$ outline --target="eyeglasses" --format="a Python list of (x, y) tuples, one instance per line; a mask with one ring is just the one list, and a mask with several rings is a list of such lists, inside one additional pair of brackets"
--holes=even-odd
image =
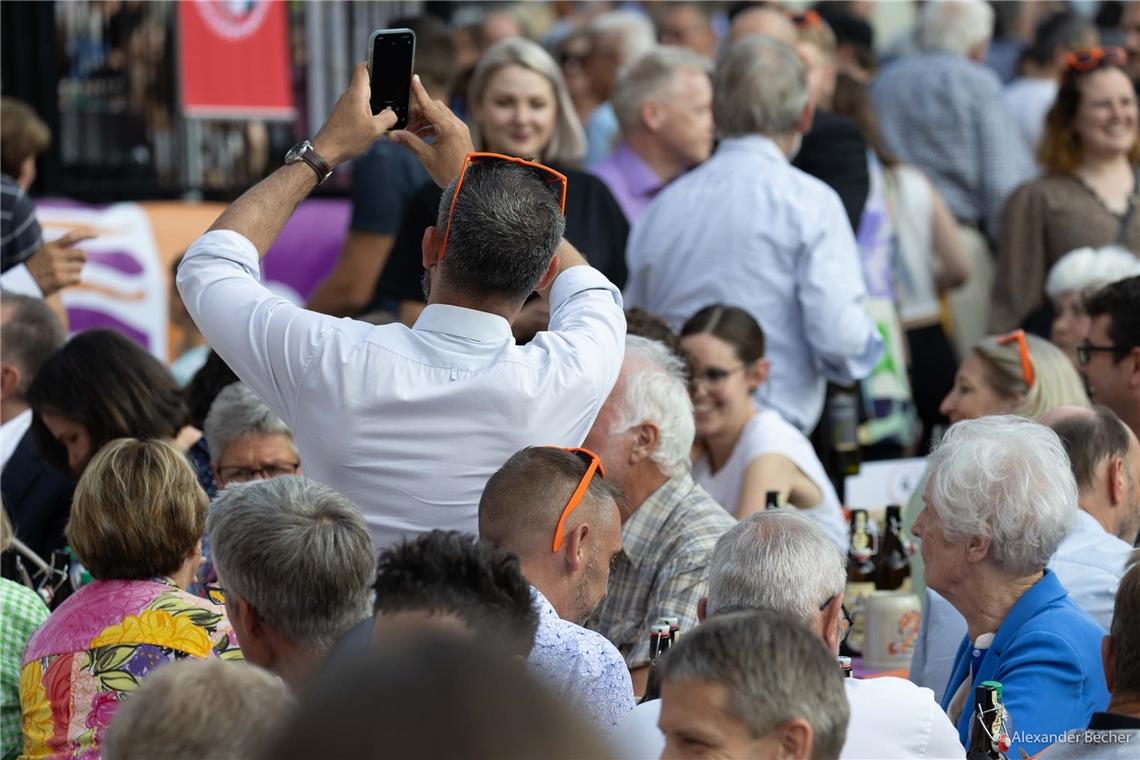
[(295, 474), (300, 467), (300, 462), (280, 462), (267, 464), (258, 468), (251, 468), (238, 466), (234, 467), (218, 467), (218, 474), (221, 479), (227, 482), (246, 482), (261, 478), (267, 479), (285, 475)]
[(1027, 387), (1033, 387), (1035, 379), (1035, 370), (1030, 355), (1027, 341), (1025, 333), (1023, 329), (1018, 329), (1006, 335), (1001, 336), (997, 338), (997, 345), (1006, 345), (1016, 341), (1018, 345), (1022, 374)]
[(1098, 68), (1103, 65), (1118, 67), (1123, 67), (1127, 60), (1127, 54), (1121, 47), (1113, 46), (1107, 46), (1073, 51), (1067, 54), (1063, 60), (1063, 65), (1066, 72), (1087, 72)]
[(1114, 346), (1100, 346), (1092, 344), (1085, 340), (1077, 346), (1076, 351), (1079, 364), (1083, 367), (1088, 365), (1091, 360), (1091, 354), (1098, 352), (1121, 353), (1121, 348)]
[(567, 187), (567, 180), (566, 176), (542, 164), (506, 155), (487, 152), (471, 152), (466, 155), (451, 201), (448, 214), (446, 227), (444, 232), (439, 254), (439, 261), (444, 258), (452, 221), (455, 206), (463, 185), (466, 174), (471, 165), (488, 160), (499, 160), (519, 164), (533, 169), (540, 177), (560, 190), (560, 209), (564, 216), (565, 210)]
[[(844, 602), (841, 606), (842, 617), (839, 622), (839, 630), (840, 634), (839, 639), (840, 643), (845, 642), (847, 639), (853, 626), (854, 620), (853, 616)], [(828, 606), (834, 600), (836, 595), (833, 595), (823, 602), (819, 608), (822, 613)]]
[(600, 477), (605, 477), (605, 471), (600, 459), (594, 452), (584, 448), (573, 448), (551, 447), (579, 455), (587, 464), (587, 468), (560, 516), (555, 529), (552, 547), (552, 552), (558, 552), (562, 546), (564, 528), (569, 515), (581, 504), (596, 471)]
[(817, 27), (823, 25), (823, 19), (815, 10), (809, 10), (804, 13), (789, 13), (788, 18), (799, 31), (808, 27)]
[(717, 387), (734, 374), (745, 369), (744, 364), (731, 369), (726, 369), (713, 367), (709, 367), (693, 371), (692, 380), (694, 386), (698, 385), (702, 381), (713, 387)]
[(221, 586), (208, 584), (203, 587), (209, 600), (216, 604), (225, 604), (225, 591)]

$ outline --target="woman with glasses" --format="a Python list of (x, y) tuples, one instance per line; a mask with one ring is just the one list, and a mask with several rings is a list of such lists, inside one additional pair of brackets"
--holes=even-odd
[(765, 508), (770, 493), (777, 494), (778, 503), (789, 505), (820, 525), (840, 550), (847, 553), (848, 531), (838, 497), (808, 439), (774, 410), (757, 411), (752, 395), (767, 379), (770, 364), (764, 357), (764, 334), (755, 319), (742, 308), (717, 304), (700, 309), (681, 329), (681, 344), (694, 364), (692, 393), (696, 430), (693, 478), (723, 507), (741, 519)]
[(991, 326), (1000, 332), (1021, 326), (1047, 336), (1052, 315), (1045, 297), (1046, 275), (1056, 261), (1073, 249), (1117, 244), (1135, 253), (1140, 250), (1140, 214), (1136, 208), (1140, 185), (1140, 137), (1136, 90), (1123, 68), (1127, 58), (1122, 48), (1110, 47), (1076, 51), (1066, 56), (1057, 98), (1048, 114), (1037, 156), (1047, 175), (1018, 189), (1006, 203), (1001, 230)]
[[(630, 225), (603, 181), (575, 167), (586, 150), (585, 136), (559, 66), (541, 46), (519, 37), (500, 42), (487, 50), (476, 67), (468, 90), (469, 124), (474, 149), (537, 161), (556, 170), (567, 177), (565, 238), (586, 255), (591, 263), (621, 289), (626, 281), (625, 247)], [(409, 201), (390, 256), (378, 282), (373, 308), (396, 308), (401, 322), (412, 325), (424, 307), (422, 244), (425, 229), (436, 225), (442, 189), (433, 183), (427, 183)], [(538, 330), (545, 329), (547, 317), (544, 301), (531, 301), (515, 323), (515, 335), (526, 341)]]
[(170, 443), (154, 440), (118, 439), (103, 446), (87, 466), (77, 486), (67, 533), (69, 543), (95, 580), (68, 598), (30, 639), (22, 659), (20, 694), (26, 757), (100, 757), (102, 737), (119, 706), (150, 673), (168, 663), (189, 658), (242, 659), (224, 607), (185, 592), (201, 561), (200, 542), (205, 526), (207, 499), (183, 453)]

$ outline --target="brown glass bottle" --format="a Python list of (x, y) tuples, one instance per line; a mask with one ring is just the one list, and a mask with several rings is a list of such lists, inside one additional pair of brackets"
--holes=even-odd
[(866, 600), (875, 589), (876, 573), (875, 559), (876, 553), (876, 536), (866, 510), (856, 509), (851, 512), (851, 527), (847, 582), (845, 592), (845, 602), (853, 620), (851, 631), (845, 643), (846, 651), (841, 650), (841, 654), (858, 657), (862, 655), (863, 638), (865, 625), (865, 608)]
[(891, 590), (910, 591), (909, 543), (905, 537), (900, 505), (889, 505), (886, 509), (885, 529), (881, 549), (878, 556), (876, 581), (878, 590)]
[(1010, 745), (1010, 741), (1005, 724), (1001, 683), (994, 681), (984, 681), (975, 688), (975, 709), (969, 730), (969, 738), (966, 755), (967, 760), (1009, 760), (1006, 751)]

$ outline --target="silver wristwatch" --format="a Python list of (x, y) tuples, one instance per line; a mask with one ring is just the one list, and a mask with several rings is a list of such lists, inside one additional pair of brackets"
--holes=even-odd
[(322, 183), (331, 176), (332, 171), (327, 162), (317, 153), (310, 140), (304, 140), (289, 150), (284, 159), (284, 164), (290, 164), (302, 161), (312, 168), (318, 179), (318, 184)]

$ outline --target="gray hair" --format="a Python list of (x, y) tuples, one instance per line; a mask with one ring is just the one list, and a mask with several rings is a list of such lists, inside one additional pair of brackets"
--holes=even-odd
[(764, 738), (794, 719), (805, 719), (812, 726), (811, 758), (837, 759), (845, 741), (850, 710), (840, 669), (819, 638), (797, 623), (775, 612), (746, 612), (725, 615), (707, 621), (682, 637), (663, 660), (662, 683), (699, 681), (719, 684), (728, 691), (727, 712), (748, 727), (754, 739)]
[(16, 393), (19, 398), (23, 398), (34, 376), (49, 357), (63, 347), (66, 341), (66, 335), (56, 316), (42, 299), (0, 289), (0, 305), (11, 314), (0, 326), (0, 356), (5, 364), (14, 364), (20, 370), (20, 380)]
[(604, 13), (592, 20), (588, 27), (591, 36), (597, 36), (616, 33), (621, 35), (622, 43), (620, 47), (622, 54), (621, 67), (627, 66), (645, 54), (657, 44), (657, 37), (652, 23), (640, 13), (624, 10), (617, 10)]
[(138, 688), (116, 713), (105, 737), (103, 755), (106, 760), (150, 760), (161, 757), (167, 760), (196, 760), (209, 757), (236, 760), (258, 757), (262, 746), (277, 729), (291, 701), (279, 680), (265, 670), (242, 662), (188, 659), (166, 665), (143, 680)]
[(710, 616), (741, 610), (768, 610), (784, 614), (808, 624), (818, 616), (820, 605), (844, 590), (846, 579), (846, 560), (819, 525), (807, 518), (788, 510), (757, 512), (735, 525), (718, 540), (709, 563), (708, 576), (707, 611)]
[(691, 398), (688, 393), (684, 362), (663, 343), (636, 335), (626, 335), (625, 365), (629, 368), (620, 388), (620, 401), (616, 407), (616, 419), (610, 431), (610, 435), (617, 435), (645, 422), (651, 422), (659, 428), (658, 444), (651, 457), (664, 474), (671, 478), (686, 472), (691, 468), (690, 455), (695, 433)]
[(285, 476), (226, 487), (209, 512), (207, 526), (213, 559), (229, 598), (244, 597), (263, 619), (288, 639), (317, 651), (325, 651), (346, 631), (369, 614), (370, 586), (375, 568), (370, 537), (364, 520), (356, 506), (332, 489), (299, 476)]
[(730, 45), (720, 57), (714, 79), (714, 119), (721, 136), (732, 137), (756, 134), (775, 136), (795, 132), (809, 96), (807, 75), (805, 67), (792, 47), (777, 40), (756, 36), (747, 36)]
[(1076, 292), (1082, 294), (1093, 291), (1113, 282), (1140, 274), (1140, 257), (1120, 246), (1110, 245), (1095, 249), (1089, 247), (1079, 248), (1069, 252), (1056, 261), (1048, 273), (1045, 287), (1046, 293), (1051, 300), (1055, 300), (1064, 292)]
[(966, 55), (978, 44), (988, 41), (992, 36), (994, 24), (994, 12), (989, 3), (982, 0), (935, 0), (925, 4), (920, 17), (917, 32), (917, 41), (920, 49), (928, 51), (939, 51)]
[(682, 70), (690, 70), (712, 75), (712, 64), (705, 57), (685, 48), (674, 46), (657, 46), (638, 58), (622, 72), (615, 83), (611, 99), (618, 120), (623, 131), (627, 133), (641, 126), (641, 108), (645, 102), (657, 99), (668, 99), (675, 85), (677, 73)]
[(935, 509), (947, 540), (962, 541), (974, 536), (991, 538), (991, 557), (996, 565), (1011, 576), (1022, 577), (1042, 571), (1076, 519), (1078, 491), (1068, 457), (1059, 436), (1050, 428), (1017, 416), (999, 415), (958, 422), (950, 427), (928, 461), (931, 474), (931, 499), (926, 507)]
[[(586, 149), (586, 137), (560, 68), (551, 56), (539, 45), (524, 38), (510, 38), (497, 43), (484, 52), (474, 70), (467, 94), (469, 104), (479, 103), (492, 76), (503, 67), (514, 65), (533, 71), (545, 77), (551, 85), (557, 105), (555, 122), (550, 141), (540, 156), (530, 157), (543, 162), (575, 163), (581, 159)], [(469, 126), (472, 142), (477, 150), (485, 150), (477, 124), (472, 120)]]
[(227, 448), (236, 440), (247, 435), (269, 436), (280, 435), (288, 437), (296, 454), (296, 450), (291, 429), (265, 405), (248, 387), (241, 383), (234, 383), (222, 389), (213, 402), (204, 422), (204, 434), (208, 447), (211, 464), (218, 466)]

